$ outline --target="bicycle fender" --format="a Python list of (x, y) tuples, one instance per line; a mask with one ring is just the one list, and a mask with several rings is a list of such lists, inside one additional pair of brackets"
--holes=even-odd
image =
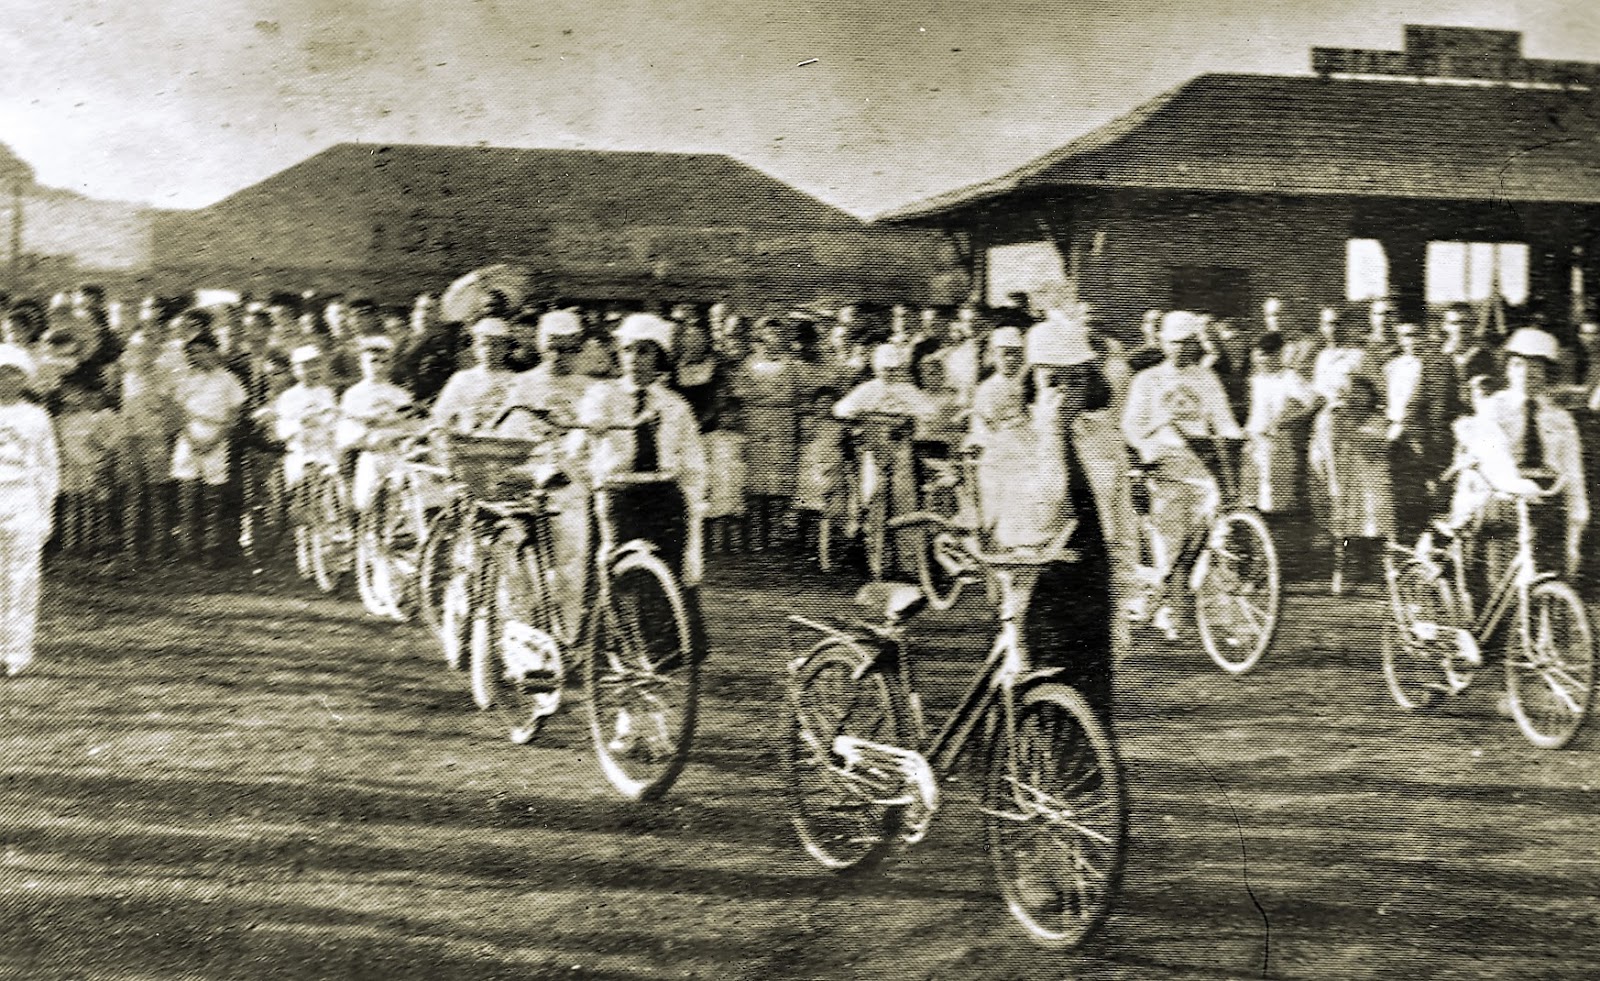
[(1066, 670), (1062, 667), (1047, 667), (1034, 669), (1019, 677), (1013, 686), (1014, 690), (1021, 691), (1035, 684), (1052, 679), (1060, 675)]

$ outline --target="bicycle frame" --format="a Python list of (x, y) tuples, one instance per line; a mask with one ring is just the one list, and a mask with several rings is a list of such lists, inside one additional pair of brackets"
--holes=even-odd
[(1508, 612), (1516, 605), (1518, 631), (1525, 633), (1528, 627), (1530, 592), (1537, 583), (1557, 577), (1554, 573), (1537, 571), (1533, 548), (1533, 533), (1529, 512), (1529, 501), (1522, 497), (1512, 497), (1517, 523), (1516, 550), (1480, 611), (1476, 607), (1472, 594), (1467, 584), (1462, 544), (1459, 538), (1451, 543), (1450, 552), (1453, 591), (1461, 606), (1460, 615), (1470, 624), (1473, 636), (1480, 641), (1486, 641), (1500, 629)]

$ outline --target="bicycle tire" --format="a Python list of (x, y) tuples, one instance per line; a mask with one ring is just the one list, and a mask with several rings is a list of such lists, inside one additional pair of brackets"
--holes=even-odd
[[(859, 644), (841, 639), (828, 639), (813, 649), (796, 669), (790, 683), (789, 708), (784, 749), (785, 789), (789, 800), (790, 822), (805, 852), (826, 869), (841, 873), (864, 870), (876, 866), (895, 844), (906, 812), (902, 805), (880, 805), (862, 794), (866, 783), (836, 772), (831, 746), (837, 737), (845, 734), (897, 746), (903, 738), (905, 713), (901, 710), (898, 686), (880, 671), (865, 668), (871, 657)], [(813, 710), (813, 702), (846, 702), (830, 719)], [(860, 696), (870, 700), (858, 726), (854, 710)], [(815, 790), (807, 783), (815, 775)]]
[(437, 635), (441, 628), (441, 611), (444, 588), (449, 579), (454, 537), (460, 519), (454, 508), (446, 507), (439, 510), (430, 518), (420, 552), (418, 582), (418, 610), (420, 618), (429, 631)]
[(531, 743), (560, 705), (565, 673), (563, 651), (550, 632), (534, 621), (540, 603), (530, 593), (538, 584), (529, 582), (521, 567), (527, 550), (514, 541), (502, 540), (495, 545), (483, 580), (482, 600), (474, 610), (470, 648), (469, 681), (474, 702), (481, 711), (492, 712), (513, 743)]
[[(1243, 675), (1255, 668), (1273, 641), (1281, 613), (1281, 572), (1275, 544), (1264, 520), (1254, 511), (1240, 510), (1221, 514), (1209, 537), (1200, 560), (1207, 564), (1194, 592), (1195, 617), (1203, 648), (1216, 665), (1231, 675)], [(1207, 595), (1210, 586), (1222, 590), (1214, 596)], [(1239, 627), (1241, 621), (1248, 621), (1242, 631)]]
[(1393, 573), (1385, 573), (1389, 583), (1391, 617), (1383, 631), (1382, 666), (1385, 683), (1391, 697), (1399, 707), (1407, 711), (1422, 711), (1436, 706), (1450, 688), (1442, 666), (1446, 652), (1440, 645), (1427, 639), (1439, 626), (1451, 623), (1453, 606), (1449, 583), (1422, 563), (1407, 558)]
[(381, 581), (381, 539), (389, 488), (385, 485), (376, 488), (368, 508), (356, 514), (354, 565), (357, 593), (363, 607), (369, 615), (385, 619), (394, 619), (395, 615), (386, 586)]
[[(1001, 725), (991, 746), (985, 782), (985, 839), (1002, 903), (1036, 945), (1060, 949), (1079, 946), (1103, 926), (1119, 896), (1127, 849), (1128, 799), (1122, 764), (1112, 739), (1084, 698), (1068, 685), (1044, 680), (1016, 693), (1015, 743)], [(1044, 843), (1050, 851), (1040, 854), (1035, 842), (1064, 827), (1069, 839)], [(1027, 849), (1011, 843), (1012, 832), (1024, 829)], [(1045, 780), (1057, 780), (1060, 787), (1040, 787)], [(1010, 761), (1015, 761), (1018, 778), (1012, 782)]]
[(351, 535), (349, 509), (337, 477), (321, 477), (313, 493), (313, 522), (309, 536), (309, 548), (313, 580), (320, 591), (331, 595), (339, 589), (345, 574), (349, 571)]
[[(1595, 657), (1593, 636), (1584, 605), (1574, 589), (1564, 581), (1551, 579), (1534, 584), (1529, 595), (1529, 632), (1520, 651), (1508, 651), (1505, 660), (1506, 684), (1513, 719), (1528, 742), (1540, 748), (1557, 749), (1570, 745), (1581, 729), (1591, 706), (1595, 679)], [(1559, 632), (1553, 619), (1558, 609), (1564, 609), (1569, 623)], [(1564, 640), (1560, 650), (1554, 645)]]
[(654, 552), (627, 550), (609, 567), (609, 598), (593, 615), (587, 653), (587, 701), (591, 735), (601, 772), (616, 791), (628, 800), (653, 801), (666, 794), (686, 764), (697, 718), (700, 665), (693, 644), (693, 626), (675, 575)]

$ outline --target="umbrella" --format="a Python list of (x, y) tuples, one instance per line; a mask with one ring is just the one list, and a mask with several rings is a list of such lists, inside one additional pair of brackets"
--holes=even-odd
[(507, 264), (495, 264), (474, 270), (453, 281), (440, 298), (440, 309), (445, 320), (471, 323), (483, 317), (494, 294), (499, 293), (508, 306), (507, 313), (513, 312), (531, 295), (533, 283), (532, 272), (526, 267)]

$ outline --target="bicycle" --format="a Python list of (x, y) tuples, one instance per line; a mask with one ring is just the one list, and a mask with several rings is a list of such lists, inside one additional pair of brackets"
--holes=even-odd
[[(241, 553), (252, 568), (259, 569), (275, 558), (291, 527), (289, 508), (290, 491), (286, 486), (280, 458), (246, 443), (240, 451), (241, 484), (244, 498), (240, 518), (238, 540)], [(309, 568), (301, 560), (296, 569)], [(305, 555), (302, 548), (296, 556)]]
[(982, 511), (975, 471), (981, 450), (969, 447), (956, 459), (927, 458), (920, 461), (926, 476), (920, 485), (920, 509), (943, 516), (951, 527), (927, 531), (920, 535), (915, 557), (918, 580), (931, 608), (942, 612), (954, 606), (966, 585), (983, 581), (981, 570), (974, 568), (960, 542), (962, 536), (980, 531)]
[(359, 594), (366, 609), (374, 615), (405, 622), (420, 604), (419, 592), (424, 548), (442, 482), (448, 479), (450, 471), (430, 460), (432, 431), (403, 438), (399, 444), (399, 460), (379, 481), (369, 506), (357, 516), (355, 564)]
[(313, 582), (321, 592), (331, 594), (339, 589), (343, 578), (353, 570), (353, 528), (354, 512), (349, 485), (336, 462), (309, 467), (298, 489), (303, 496), (302, 525), (305, 531), (307, 561)]
[[(700, 668), (688, 606), (675, 574), (647, 540), (635, 539), (613, 544), (599, 539), (597, 515), (606, 513), (609, 494), (632, 483), (657, 484), (675, 479), (667, 473), (629, 474), (611, 478), (585, 494), (591, 543), (576, 585), (582, 612), (572, 620), (566, 618), (554, 538), (552, 495), (569, 484), (563, 470), (548, 462), (525, 468), (522, 484), (503, 484), (501, 491), (474, 490), (480, 507), (498, 518), (497, 534), (484, 562), (471, 627), (470, 657), (473, 697), (480, 709), (500, 711), (513, 743), (529, 743), (559, 708), (569, 672), (568, 652), (579, 651), (586, 683), (590, 734), (603, 775), (624, 798), (653, 801), (666, 793), (684, 767), (696, 722)], [(505, 412), (528, 411), (549, 421), (551, 414), (514, 406)], [(515, 488), (515, 499), (488, 500)]]
[[(1150, 559), (1144, 570), (1169, 568), (1168, 580), (1184, 572), (1184, 585), (1192, 599), (1194, 616), (1203, 649), (1215, 664), (1230, 675), (1242, 675), (1254, 669), (1272, 643), (1280, 617), (1282, 593), (1281, 570), (1274, 540), (1264, 518), (1255, 508), (1242, 504), (1236, 470), (1220, 437), (1189, 438), (1216, 459), (1210, 468), (1221, 490), (1220, 501), (1208, 517), (1206, 530), (1181, 546), (1176, 557), (1164, 555), (1160, 537), (1156, 532), (1149, 507), (1161, 478), (1159, 465), (1146, 465), (1131, 455), (1128, 477), (1133, 483), (1135, 509), (1140, 521), (1142, 544)], [(1148, 572), (1140, 604), (1148, 608), (1158, 603), (1157, 591)], [(1167, 631), (1167, 640), (1177, 640), (1175, 629)]]
[(991, 582), (997, 599), (998, 627), (989, 655), (951, 715), (931, 738), (906, 651), (904, 624), (929, 604), (926, 595), (910, 584), (869, 583), (856, 594), (857, 604), (881, 609), (882, 622), (824, 622), (791, 613), (789, 623), (819, 633), (822, 638), (788, 664), (789, 731), (785, 751), (791, 822), (805, 851), (819, 864), (838, 873), (871, 867), (893, 847), (921, 842), (941, 806), (940, 787), (970, 750), (980, 751), (984, 766), (982, 805), (987, 848), (1003, 904), (1035, 943), (1068, 948), (1087, 940), (1107, 918), (1120, 888), (1128, 826), (1128, 803), (1122, 768), (1113, 740), (1081, 693), (1056, 679), (1062, 669), (1034, 667), (1021, 628), (1034, 584), (1045, 564), (1078, 558), (1066, 545), (1077, 526), (1072, 519), (1044, 549), (986, 553), (975, 535), (940, 516), (922, 511), (893, 520), (890, 527), (930, 526), (947, 531)]
[[(1383, 674), (1392, 699), (1404, 710), (1425, 711), (1466, 689), (1485, 660), (1482, 654), (1497, 640), (1512, 646), (1502, 657), (1511, 716), (1524, 737), (1536, 747), (1554, 749), (1570, 745), (1587, 718), (1595, 682), (1595, 658), (1592, 632), (1583, 603), (1571, 585), (1554, 573), (1537, 569), (1529, 507), (1532, 501), (1552, 497), (1562, 489), (1560, 480), (1547, 489), (1526, 493), (1494, 492), (1498, 499), (1511, 502), (1516, 524), (1515, 552), (1481, 608), (1476, 606), (1467, 582), (1463, 536), (1451, 535), (1443, 546), (1435, 546), (1433, 532), (1425, 532), (1409, 550), (1390, 542), (1385, 552), (1385, 574), (1392, 615), (1383, 632)], [(1461, 468), (1446, 472), (1446, 480)]]
[(818, 565), (824, 572), (834, 569), (840, 537), (847, 540), (859, 538), (863, 547), (869, 579), (882, 581), (891, 554), (887, 525), (893, 505), (891, 482), (899, 478), (894, 474), (897, 446), (910, 440), (916, 422), (907, 416), (890, 413), (867, 412), (851, 420), (848, 445), (853, 449), (847, 456), (854, 461), (848, 476), (848, 499), (843, 522), (825, 516), (818, 528)]

